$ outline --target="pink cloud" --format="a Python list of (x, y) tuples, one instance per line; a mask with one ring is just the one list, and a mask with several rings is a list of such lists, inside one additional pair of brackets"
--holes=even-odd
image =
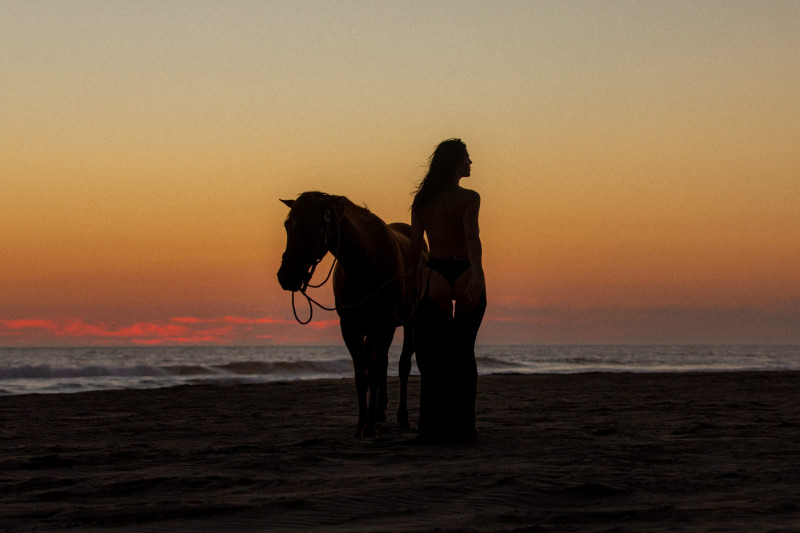
[(52, 321), (39, 319), (21, 319), (17, 320), (0, 320), (0, 324), (7, 328), (15, 330), (30, 328), (45, 328), (49, 327)]
[(254, 325), (257, 324), (282, 324), (293, 323), (284, 319), (277, 319), (272, 317), (252, 318), (234, 316), (230, 315), (227, 315), (222, 317), (212, 318), (184, 317), (173, 317), (171, 320), (178, 323), (217, 323), (240, 324)]
[[(210, 318), (183, 316), (159, 320), (122, 323), (115, 321), (100, 321), (92, 322), (79, 318), (42, 319), (36, 318), (0, 319), (0, 343), (5, 339), (7, 345), (26, 344), (64, 344), (101, 345), (124, 344), (151, 345), (178, 344), (218, 344), (259, 343), (267, 339), (274, 343), (277, 339), (285, 339), (289, 342), (300, 342), (310, 334), (321, 340), (338, 338), (338, 320), (314, 321), (306, 327), (299, 327), (295, 321), (271, 317), (247, 317), (227, 315)], [(335, 330), (327, 331), (335, 326)]]
[(218, 343), (227, 342), (235, 327), (229, 326), (194, 329), (185, 325), (173, 324), (169, 322), (146, 322), (142, 321), (126, 325), (119, 325), (108, 322), (89, 323), (79, 319), (34, 319), (0, 320), (0, 337), (24, 337), (32, 340), (52, 341), (60, 339), (72, 341), (83, 341), (92, 344), (108, 344), (114, 341), (142, 344), (171, 343), (177, 344), (188, 343)]
[(332, 320), (316, 321), (312, 321), (307, 324), (307, 327), (310, 327), (314, 329), (327, 329), (333, 327), (337, 327), (338, 329), (339, 323), (339, 319), (334, 319)]

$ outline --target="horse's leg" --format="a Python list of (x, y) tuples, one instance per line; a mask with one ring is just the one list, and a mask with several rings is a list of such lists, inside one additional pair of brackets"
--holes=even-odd
[(407, 389), (409, 376), (412, 365), (412, 356), (414, 351), (413, 340), (413, 326), (410, 321), (403, 326), (403, 343), (399, 363), (399, 372), (400, 384), (399, 401), (397, 413), (398, 426), (402, 428), (410, 428), (407, 404)]
[(376, 342), (375, 363), (377, 371), (378, 394), (377, 419), (379, 421), (385, 422), (388, 403), (387, 378), (388, 366), (388, 353), (391, 346), (396, 329), (395, 325), (389, 325), (385, 331), (381, 331)]
[(368, 395), (367, 396), (367, 414), (364, 429), (364, 434), (368, 436), (375, 436), (375, 423), (377, 420), (377, 406), (378, 386), (376, 380), (375, 355), (375, 343), (376, 337), (374, 331), (371, 331), (366, 334), (364, 347), (367, 369)]
[(370, 373), (371, 399), (370, 407), (373, 414), (375, 422), (386, 422), (386, 411), (388, 403), (388, 397), (386, 388), (387, 378), (388, 356), (388, 346), (385, 351), (381, 340), (384, 333), (378, 332), (374, 340), (372, 348), (372, 354)]
[(386, 392), (386, 387), (388, 360), (388, 352), (394, 333), (394, 327), (380, 327), (367, 334), (365, 345), (366, 354), (369, 360), (369, 368), (368, 372), (369, 382), (369, 397), (366, 434), (375, 435), (375, 423), (385, 421), (386, 417), (385, 413), (388, 400)]
[(366, 356), (364, 342), (364, 336), (359, 326), (355, 323), (343, 317), (340, 321), (340, 327), (345, 344), (349, 351), (353, 362), (356, 389), (359, 409), (358, 428), (357, 426), (356, 436), (363, 436), (368, 422), (367, 393), (369, 384), (368, 377), (368, 363)]

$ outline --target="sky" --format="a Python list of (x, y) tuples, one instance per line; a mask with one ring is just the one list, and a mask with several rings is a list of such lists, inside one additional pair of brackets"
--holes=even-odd
[[(439, 141), (456, 136), (466, 141), (474, 166), (462, 185), (481, 193), (481, 229), (489, 302), (479, 344), (800, 344), (800, 2), (794, 1), (337, 1), (167, 1), (163, 2), (0, 0), (0, 346), (219, 344), (341, 344), (336, 314), (318, 310), (307, 327), (294, 322), (290, 293), (280, 290), (276, 276), (285, 242), (286, 207), (278, 201), (313, 189), (346, 196), (389, 222), (410, 220), (411, 193), (425, 172), (427, 159)], [(313, 293), (322, 303), (334, 303), (329, 285)]]

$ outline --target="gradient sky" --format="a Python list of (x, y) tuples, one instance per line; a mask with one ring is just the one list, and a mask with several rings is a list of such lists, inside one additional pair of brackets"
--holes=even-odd
[[(452, 136), (466, 140), (474, 163), (472, 176), (462, 183), (482, 193), (481, 225), (490, 302), (479, 343), (800, 343), (800, 1), (613, 2), (451, 1), (428, 2), (172, 1), (161, 2), (0, 0), (0, 345), (341, 343), (335, 314), (317, 311), (310, 326), (294, 324), (289, 295), (278, 286), (276, 274), (285, 242), (283, 199), (310, 189), (345, 195), (389, 221), (408, 221), (412, 188), (424, 174), (426, 159), (438, 142)], [(329, 286), (315, 296), (332, 304)]]

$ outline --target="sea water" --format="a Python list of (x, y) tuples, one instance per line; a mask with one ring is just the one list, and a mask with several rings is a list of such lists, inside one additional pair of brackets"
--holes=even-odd
[[(0, 394), (61, 393), (108, 389), (157, 388), (187, 384), (220, 382), (252, 383), (330, 378), (351, 378), (353, 371), (350, 357), (343, 345), (331, 346), (163, 347), (21, 348), (0, 348)], [(515, 373), (653, 372), (748, 371), (800, 370), (800, 346), (663, 346), (602, 345), (598, 346), (477, 346), (476, 355), (479, 374)], [(398, 376), (399, 346), (393, 346), (389, 358), (389, 376)], [(414, 363), (412, 374), (419, 374)]]

